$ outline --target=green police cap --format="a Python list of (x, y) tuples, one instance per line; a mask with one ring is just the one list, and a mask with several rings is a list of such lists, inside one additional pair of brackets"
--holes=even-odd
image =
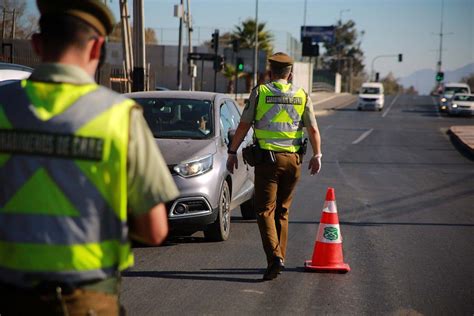
[(268, 61), (272, 64), (276, 64), (276, 65), (284, 67), (285, 66), (289, 66), (294, 64), (294, 60), (288, 55), (282, 52), (277, 52), (268, 58)]
[(37, 5), (41, 15), (61, 15), (66, 14), (74, 16), (82, 20), (96, 29), (101, 36), (106, 36), (111, 33), (115, 24), (114, 16), (107, 6), (100, 0), (37, 0)]

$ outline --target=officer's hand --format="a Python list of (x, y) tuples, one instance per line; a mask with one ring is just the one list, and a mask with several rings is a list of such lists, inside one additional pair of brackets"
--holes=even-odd
[(232, 174), (233, 174), (234, 168), (235, 166), (235, 169), (238, 169), (238, 160), (236, 155), (234, 154), (228, 154), (228, 156), (226, 166), (228, 171)]
[(309, 163), (308, 168), (310, 170), (310, 174), (313, 175), (319, 173), (321, 168), (321, 159), (322, 155), (314, 155), (311, 159)]

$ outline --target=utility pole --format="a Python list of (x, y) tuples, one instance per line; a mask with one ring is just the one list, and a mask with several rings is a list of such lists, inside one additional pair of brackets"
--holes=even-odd
[(177, 90), (182, 90), (182, 79), (183, 57), (183, 41), (182, 37), (183, 19), (183, 0), (180, 0), (180, 3), (178, 11), (179, 21), (179, 37), (178, 56), (178, 60), (177, 81)]
[(134, 15), (133, 24), (134, 26), (133, 30), (134, 34), (133, 38), (134, 48), (134, 60), (133, 83), (133, 91), (145, 91), (145, 68), (146, 62), (145, 46), (144, 23), (144, 7), (143, 0), (134, 0), (133, 15)]
[(440, 34), (439, 32), (440, 40), (439, 57), (437, 65), (437, 69), (438, 73), (442, 71), (442, 60), (443, 42), (443, 29), (444, 11), (444, 0), (442, 0), (441, 11)]
[(1, 36), (2, 41), (4, 40), (5, 36), (6, 20), (6, 10), (4, 6), (3, 9), (3, 14), (2, 31), (2, 38)]
[(126, 92), (131, 92), (131, 84), (132, 80), (131, 75), (133, 68), (133, 55), (131, 39), (131, 33), (129, 21), (129, 17), (127, 0), (120, 0), (120, 13), (122, 34), (122, 38), (124, 61), (124, 68), (125, 76), (127, 80), (126, 85)]
[[(192, 25), (192, 17), (191, 13), (190, 0), (187, 0), (187, 15), (186, 13), (187, 18), (188, 38), (188, 52), (193, 54), (192, 37), (193, 28)], [(195, 69), (196, 67), (193, 60), (191, 58), (189, 61), (189, 66), (188, 73), (191, 78), (191, 91), (195, 91), (195, 81), (196, 71)]]
[(14, 39), (15, 38), (16, 26), (16, 9), (13, 9), (12, 15), (12, 19), (11, 34), (11, 39)]
[(254, 85), (255, 87), (258, 83), (258, 43), (259, 45), (258, 38), (258, 32), (259, 34), (258, 27), (258, 0), (256, 0), (256, 7), (255, 26), (255, 40), (254, 59), (254, 70), (253, 79)]

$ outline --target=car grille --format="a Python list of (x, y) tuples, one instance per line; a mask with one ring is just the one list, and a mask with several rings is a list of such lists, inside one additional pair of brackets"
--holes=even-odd
[(180, 198), (177, 200), (166, 204), (168, 211), (169, 209), (169, 214), (171, 218), (176, 217), (183, 217), (201, 214), (204, 214), (212, 212), (211, 208), (209, 204), (205, 198), (201, 197), (188, 197), (184, 198)]
[(363, 98), (361, 99), (365, 102), (375, 102), (376, 99), (370, 98)]

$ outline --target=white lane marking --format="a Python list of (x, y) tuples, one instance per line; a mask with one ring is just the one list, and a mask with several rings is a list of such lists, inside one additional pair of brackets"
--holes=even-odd
[(313, 105), (319, 104), (330, 100), (339, 96), (340, 95), (334, 95), (332, 96), (331, 96), (322, 100), (321, 100), (314, 102), (313, 101)]
[(363, 140), (373, 132), (373, 129), (371, 129), (367, 131), (362, 134), (359, 138), (352, 142), (352, 144), (357, 144), (361, 142)]
[(398, 98), (399, 98), (400, 94), (397, 94), (397, 95), (393, 100), (387, 109), (382, 115), (382, 117), (385, 117), (387, 115), (391, 108), (395, 103)]
[(245, 289), (241, 291), (245, 293), (260, 294), (260, 295), (264, 294), (264, 292), (250, 289)]

